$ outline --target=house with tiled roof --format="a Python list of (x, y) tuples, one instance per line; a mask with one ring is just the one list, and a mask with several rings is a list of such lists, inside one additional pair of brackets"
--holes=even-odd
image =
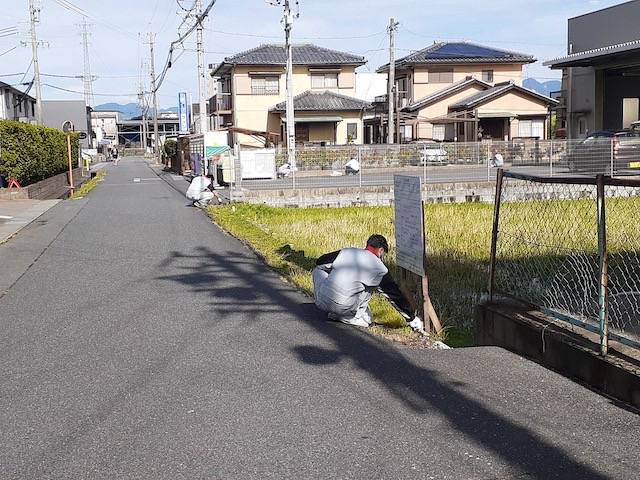
[[(394, 89), (400, 126), (396, 129), (398, 141), (406, 141), (431, 139), (441, 141), (474, 141), (488, 138), (506, 140), (517, 137), (531, 137), (548, 138), (550, 129), (549, 108), (555, 104), (554, 100), (522, 87), (524, 66), (537, 61), (531, 55), (465, 42), (437, 42), (432, 45), (396, 60)], [(387, 137), (387, 119), (386, 98), (380, 98), (372, 110), (373, 114), (365, 121), (365, 142), (378, 143)], [(379, 73), (389, 73), (389, 64), (378, 68)]]
[[(292, 46), (294, 102), (296, 142), (300, 144), (332, 144), (363, 143), (363, 112), (369, 107), (368, 103), (355, 98), (355, 70), (366, 62), (363, 57), (310, 44), (301, 44)], [(285, 113), (286, 85), (286, 51), (284, 45), (266, 44), (226, 58), (210, 73), (218, 82), (217, 94), (210, 100), (210, 110), (220, 128), (235, 127), (236, 141), (246, 147), (261, 147), (276, 137), (282, 143), (286, 142), (286, 117)]]

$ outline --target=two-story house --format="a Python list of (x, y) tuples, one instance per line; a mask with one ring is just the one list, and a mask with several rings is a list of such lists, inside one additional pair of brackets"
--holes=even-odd
[[(292, 46), (295, 125), (296, 141), (301, 144), (331, 144), (362, 143), (363, 133), (363, 112), (370, 104), (355, 97), (355, 70), (366, 62), (362, 57), (309, 44), (301, 44)], [(222, 127), (232, 127), (237, 142), (244, 146), (261, 147), (265, 145), (264, 139), (278, 139), (282, 143), (286, 142), (285, 128), (286, 72), (286, 51), (284, 45), (266, 44), (227, 58), (212, 71), (211, 75), (218, 78), (217, 94), (211, 99), (211, 114), (217, 117), (216, 124)]]
[[(523, 66), (536, 61), (532, 56), (464, 42), (439, 42), (395, 61), (395, 88), (400, 121), (398, 140), (405, 141), (431, 139), (442, 141), (474, 141), (488, 138), (506, 140), (516, 137), (530, 137), (547, 138), (549, 134), (549, 107), (555, 104), (554, 100), (522, 87), (523, 75)], [(381, 97), (376, 115), (367, 119), (365, 137), (367, 143), (374, 143), (386, 139), (386, 99)], [(389, 64), (378, 68), (378, 73), (389, 73)]]
[(0, 81), (0, 119), (20, 121), (28, 123), (35, 123), (35, 113), (36, 99), (12, 86)]

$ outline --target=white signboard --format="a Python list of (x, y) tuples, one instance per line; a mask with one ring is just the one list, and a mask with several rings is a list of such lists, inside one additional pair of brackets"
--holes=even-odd
[(424, 223), (421, 190), (421, 178), (417, 176), (394, 175), (395, 228), (396, 246), (396, 264), (420, 276), (425, 276), (424, 265), (425, 246), (424, 241)]

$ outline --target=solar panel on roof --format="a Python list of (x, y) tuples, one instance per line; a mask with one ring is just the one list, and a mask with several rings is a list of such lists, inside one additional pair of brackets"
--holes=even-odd
[(504, 52), (485, 47), (464, 43), (448, 43), (443, 45), (439, 48), (426, 54), (427, 59), (465, 58), (504, 58), (512, 56), (506, 52)]

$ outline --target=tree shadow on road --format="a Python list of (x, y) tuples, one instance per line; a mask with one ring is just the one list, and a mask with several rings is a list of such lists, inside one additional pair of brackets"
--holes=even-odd
[[(494, 453), (527, 478), (547, 479), (558, 478), (605, 479), (607, 476), (576, 460), (561, 448), (540, 437), (536, 433), (493, 411), (478, 401), (457, 390), (459, 383), (444, 378), (436, 371), (416, 365), (389, 342), (369, 335), (354, 328), (326, 321), (326, 316), (310, 302), (303, 302), (299, 293), (291, 285), (286, 284), (249, 252), (215, 251), (201, 246), (190, 253), (172, 252), (162, 266), (183, 269), (181, 274), (160, 276), (161, 279), (185, 285), (197, 292), (205, 292), (211, 299), (210, 305), (216, 322), (240, 313), (246, 321), (242, 328), (262, 329), (276, 317), (281, 321), (302, 322), (321, 334), (332, 344), (332, 349), (314, 345), (300, 345), (292, 348), (291, 353), (300, 361), (319, 368), (338, 363), (346, 359), (378, 383), (411, 410), (419, 414), (436, 411), (445, 417), (451, 426), (474, 443)], [(265, 336), (272, 332), (269, 328), (264, 331)], [(184, 267), (179, 264), (182, 260), (186, 260)]]

